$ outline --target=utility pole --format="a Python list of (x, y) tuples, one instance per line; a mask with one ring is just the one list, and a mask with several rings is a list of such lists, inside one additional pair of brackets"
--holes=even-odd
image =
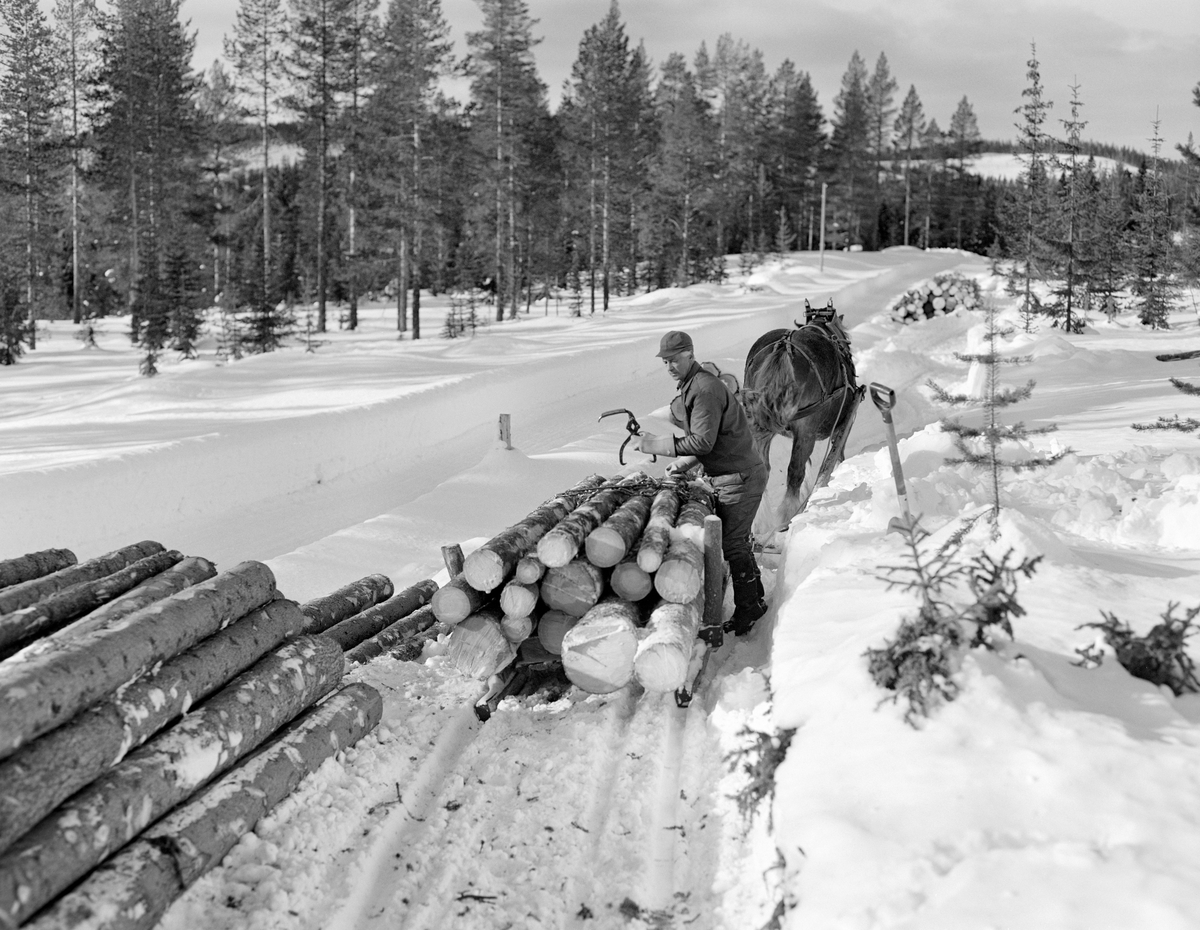
[(827, 182), (822, 182), (821, 206), (819, 247), (820, 251), (820, 271), (823, 271), (824, 262), (825, 242), (826, 206), (827, 186)]

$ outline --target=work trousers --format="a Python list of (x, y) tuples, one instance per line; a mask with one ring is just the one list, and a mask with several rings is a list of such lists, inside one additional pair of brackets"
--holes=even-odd
[(759, 463), (744, 473), (709, 477), (717, 494), (716, 514), (722, 521), (722, 543), (724, 558), (729, 562), (731, 572), (734, 577), (748, 574), (758, 578), (757, 565), (753, 556), (751, 538), (752, 525), (767, 484), (768, 470), (764, 464)]

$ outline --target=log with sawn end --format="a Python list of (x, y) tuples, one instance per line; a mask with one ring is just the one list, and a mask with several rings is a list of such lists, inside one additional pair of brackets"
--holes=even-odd
[(585, 559), (576, 559), (566, 565), (548, 570), (541, 583), (540, 590), (541, 598), (549, 608), (562, 611), (577, 617), (582, 616), (598, 602), (604, 589), (604, 578), (601, 571)]
[(544, 575), (546, 568), (535, 555), (526, 555), (519, 560), (514, 570), (514, 580), (524, 584), (536, 584)]
[(702, 591), (704, 579), (704, 519), (712, 513), (708, 501), (699, 496), (688, 501), (681, 507), (670, 546), (654, 577), (655, 590), (666, 600), (677, 603), (688, 603)]
[(543, 536), (537, 545), (537, 557), (549, 569), (561, 567), (574, 560), (584, 546), (587, 536), (598, 527), (647, 480), (643, 473), (635, 473), (600, 491), (594, 496), (577, 507), (557, 525)]
[(381, 694), (364, 683), (350, 684), (292, 722), (260, 750), (186, 804), (178, 808), (93, 873), (39, 916), (34, 925), (41, 930), (80, 930), (152, 930), (173, 900), (223, 859), (241, 837), (253, 830), (262, 818), (293, 791), (328, 758), (353, 745), (377, 726), (382, 714)]
[(56, 729), (29, 743), (0, 764), (0, 853), (58, 805), (118, 763), (127, 754), (259, 660), (264, 655), (301, 629), (304, 619), (297, 604), (281, 598), (244, 616), (105, 700), (98, 702)]
[(0, 758), (6, 757), (26, 742), (58, 726), (89, 705), (145, 672), (154, 664), (172, 658), (233, 621), (275, 598), (275, 576), (263, 562), (243, 562), (226, 572), (137, 611), (104, 628), (72, 639), (60, 649), (19, 663), (0, 663)]
[(639, 566), (638, 559), (639, 548), (636, 544), (613, 569), (609, 579), (609, 583), (613, 591), (625, 600), (632, 601), (642, 601), (653, 589), (653, 577)]
[(588, 560), (599, 567), (607, 568), (618, 564), (634, 546), (641, 535), (649, 519), (652, 497), (643, 493), (637, 493), (623, 504), (606, 520), (589, 534), (585, 542), (585, 549)]
[(592, 475), (544, 504), (528, 515), (525, 519), (501, 532), (467, 557), (463, 571), (469, 583), (479, 591), (489, 592), (500, 586), (513, 571), (519, 561), (576, 507), (580, 496), (589, 494), (605, 481), (602, 476)]
[(143, 541), (79, 563), (70, 565), (52, 573), (0, 589), (0, 616), (32, 605), (53, 593), (81, 582), (93, 580), (110, 574), (134, 562), (164, 550), (162, 545), (153, 541)]
[(635, 658), (638, 650), (638, 609), (636, 605), (615, 597), (608, 597), (598, 603), (567, 631), (561, 642), (561, 653), (564, 671), (571, 682), (588, 693), (608, 693), (624, 687), (633, 678)]
[(453, 578), (434, 593), (431, 600), (434, 612), (439, 621), (452, 625), (462, 621), (486, 605), (491, 599), (491, 595), (480, 591), (471, 585), (463, 573)]
[(664, 692), (675, 691), (685, 685), (702, 617), (702, 595), (689, 603), (681, 604), (663, 601), (651, 614), (638, 648), (634, 664), (634, 672), (637, 679), (648, 691)]
[(515, 581), (511, 581), (502, 588), (500, 599), (500, 606), (505, 616), (520, 617), (526, 617), (533, 613), (539, 597), (539, 587), (534, 584), (524, 584)]
[(474, 613), (456, 626), (450, 634), (446, 656), (459, 672), (475, 678), (486, 679), (507, 665), (515, 658), (516, 650), (505, 636), (501, 624), (501, 614), (496, 606), (488, 606)]
[(670, 532), (675, 523), (680, 507), (680, 494), (678, 485), (664, 485), (653, 499), (649, 518), (642, 535), (638, 551), (638, 564), (648, 575), (656, 572), (670, 544)]

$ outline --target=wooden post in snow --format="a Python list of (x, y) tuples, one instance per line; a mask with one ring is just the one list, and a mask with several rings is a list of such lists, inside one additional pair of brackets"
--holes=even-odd
[(709, 515), (704, 518), (703, 528), (704, 534), (704, 599), (703, 626), (720, 626), (722, 622), (724, 583), (724, 564), (722, 546), (722, 521), (717, 515)]
[(465, 561), (463, 552), (460, 544), (455, 543), (450, 545), (445, 545), (441, 547), (441, 552), (444, 564), (451, 578), (463, 572)]
[(504, 413), (499, 415), (498, 428), (498, 437), (499, 441), (504, 443), (506, 450), (512, 450), (511, 435), (511, 418), (510, 414)]

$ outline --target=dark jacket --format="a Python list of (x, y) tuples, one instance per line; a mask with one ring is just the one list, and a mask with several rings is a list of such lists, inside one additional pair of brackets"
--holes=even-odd
[(687, 435), (675, 439), (676, 455), (691, 455), (697, 458), (711, 477), (745, 472), (762, 462), (754, 446), (749, 424), (741, 405), (723, 382), (694, 362), (680, 383), (679, 390), (685, 411), (683, 426)]

